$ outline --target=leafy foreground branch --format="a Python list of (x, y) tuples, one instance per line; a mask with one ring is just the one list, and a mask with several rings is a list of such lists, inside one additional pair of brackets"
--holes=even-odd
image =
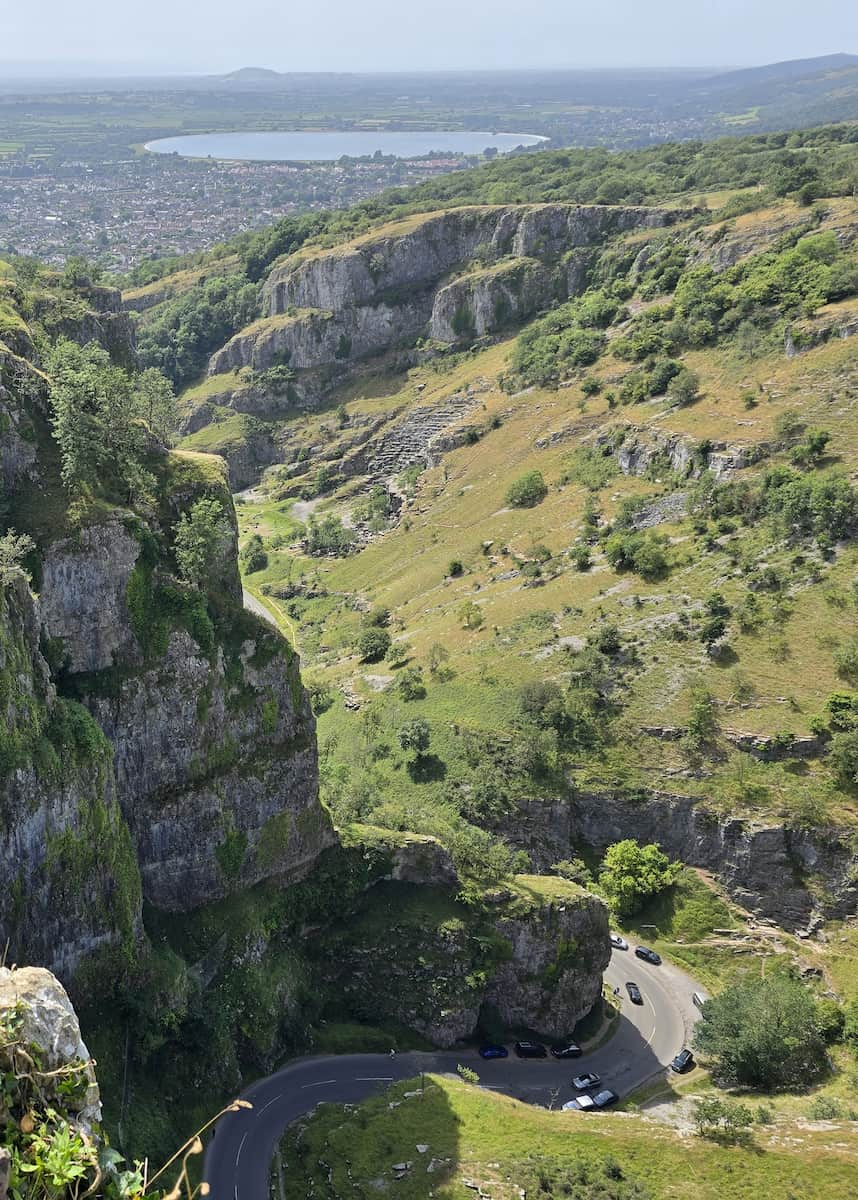
[[(186, 1142), (160, 1169), (150, 1176), (147, 1163), (126, 1164), (121, 1155), (107, 1144), (92, 1118), (99, 1110), (92, 1060), (76, 1059), (51, 1067), (44, 1048), (28, 1035), (27, 1008), (20, 1002), (0, 1014), (0, 1200), (139, 1200), (146, 1195), (154, 1200), (190, 1200), (208, 1194), (208, 1183), (192, 1184), (188, 1163), (203, 1150), (201, 1135), (226, 1113), (253, 1107), (245, 1100), (236, 1100), (216, 1114)], [(168, 1192), (162, 1188), (174, 1170), (178, 1172)]]

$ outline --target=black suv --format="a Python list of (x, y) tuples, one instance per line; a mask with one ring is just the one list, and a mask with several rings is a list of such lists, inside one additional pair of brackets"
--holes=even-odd
[(637, 1005), (642, 1005), (643, 1001), (641, 993), (639, 988), (635, 982), (630, 981), (625, 984), (630, 1000)]
[(662, 960), (659, 954), (653, 950), (643, 946), (637, 946), (634, 953), (637, 957), (654, 965), (660, 965)]
[(524, 1058), (543, 1058), (547, 1057), (547, 1051), (545, 1046), (539, 1043), (527, 1040), (514, 1042), (514, 1049), (517, 1056)]
[(696, 1064), (692, 1053), (689, 1049), (684, 1048), (675, 1056), (670, 1065), (671, 1070), (677, 1073), (681, 1074), (693, 1069)]
[(551, 1046), (551, 1052), (552, 1056), (558, 1059), (564, 1059), (577, 1058), (582, 1055), (581, 1047), (572, 1041), (568, 1042), (556, 1044)]

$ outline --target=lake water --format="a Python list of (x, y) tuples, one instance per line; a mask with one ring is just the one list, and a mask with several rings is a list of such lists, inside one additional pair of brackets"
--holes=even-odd
[(274, 161), (335, 161), (344, 155), (355, 157), (373, 155), (376, 151), (402, 158), (421, 157), (436, 151), (441, 153), (478, 154), (491, 146), (503, 154), (521, 146), (531, 146), (548, 140), (537, 135), (518, 133), (493, 133), (474, 131), (346, 131), (340, 132), (284, 131), (280, 132), (231, 132), (178, 136), (153, 141), (146, 144), (146, 149), (158, 153), (176, 153), (182, 156), (237, 160)]

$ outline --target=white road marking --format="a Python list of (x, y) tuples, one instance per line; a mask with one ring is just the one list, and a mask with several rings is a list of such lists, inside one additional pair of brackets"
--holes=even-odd
[(276, 1103), (284, 1097), (281, 1095), (274, 1098), (264, 1105), (257, 1115), (260, 1116), (271, 1106)]
[(237, 1153), (235, 1162), (236, 1168), (238, 1167), (241, 1154), (243, 1148), (248, 1136), (248, 1132), (245, 1132), (240, 1141)]
[(392, 1082), (394, 1077), (355, 1077), (355, 1081), (371, 1081)]
[(302, 1090), (303, 1089), (333, 1084), (338, 1081), (334, 1079), (328, 1079), (330, 1080), (319, 1081), (309, 1084), (301, 1085)]

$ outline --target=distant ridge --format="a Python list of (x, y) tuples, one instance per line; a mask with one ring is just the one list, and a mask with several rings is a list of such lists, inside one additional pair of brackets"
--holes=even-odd
[(260, 67), (243, 67), (220, 77), (226, 80), (244, 81), (247, 82), (276, 80), (282, 78), (281, 73), (272, 69)]
[(790, 60), (754, 67), (735, 70), (710, 77), (700, 86), (729, 88), (746, 84), (786, 82), (800, 78), (809, 77), (834, 71), (858, 67), (858, 55), (843, 53), (837, 53), (805, 59)]

